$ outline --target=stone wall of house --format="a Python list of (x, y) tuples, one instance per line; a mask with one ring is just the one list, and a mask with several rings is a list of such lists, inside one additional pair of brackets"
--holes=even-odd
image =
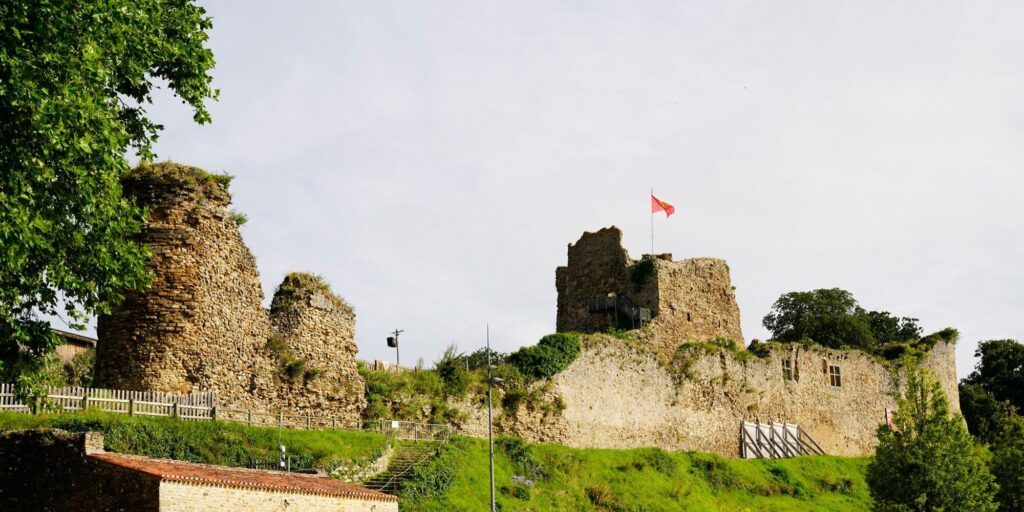
[(592, 300), (612, 294), (628, 297), (635, 305), (651, 309), (652, 319), (649, 329), (655, 343), (669, 356), (677, 346), (685, 342), (719, 338), (733, 340), (740, 348), (743, 344), (739, 310), (731, 283), (728, 266), (722, 259), (702, 258), (673, 261), (670, 254), (645, 255), (638, 261), (631, 259), (621, 244), (622, 232), (612, 226), (592, 233), (584, 233), (578, 241), (568, 246), (568, 265), (556, 269), (556, 288), (558, 293), (557, 328), (558, 332), (601, 332), (615, 325), (615, 315), (608, 312), (590, 313), (588, 303)]
[[(884, 421), (885, 408), (894, 408), (903, 377), (899, 369), (861, 352), (794, 346), (776, 347), (765, 357), (737, 357), (733, 351), (722, 349), (710, 352), (698, 347), (685, 349), (670, 365), (656, 351), (641, 342), (620, 340), (603, 335), (590, 335), (580, 358), (550, 381), (535, 384), (545, 388), (541, 402), (560, 402), (560, 414), (545, 406), (521, 407), (511, 416), (500, 411), (496, 422), (503, 433), (517, 435), (534, 442), (553, 442), (578, 447), (621, 448), (656, 446), (672, 450), (694, 450), (734, 457), (739, 455), (739, 428), (741, 421), (797, 423), (829, 454), (855, 456), (873, 453), (876, 427)], [(953, 343), (938, 343), (921, 365), (934, 373), (950, 399), (951, 410), (959, 413)], [(479, 414), (471, 416), (461, 430), (471, 436), (487, 430)], [(842, 385), (833, 387), (828, 366), (839, 367)], [(783, 361), (787, 359), (798, 374), (797, 379), (784, 378)]]
[[(357, 348), (354, 341), (355, 315), (352, 309), (345, 301), (333, 294), (319, 276), (297, 273), (288, 275), (278, 288), (271, 305), (270, 317), (274, 336), (282, 353), (277, 353), (278, 364), (284, 367), (285, 372), (279, 372), (277, 391), (277, 403), (283, 409), (309, 411), (314, 414), (343, 419), (357, 426), (362, 410), (366, 407), (365, 385), (358, 372), (356, 361)], [(290, 375), (287, 368), (289, 363), (302, 369), (301, 373), (293, 369)]]
[(156, 512), (159, 495), (157, 479), (131, 472), (121, 471), (88, 460), (87, 454), (103, 447), (92, 446), (90, 434), (72, 433), (58, 430), (40, 429), (36, 430), (0, 432), (0, 505), (0, 509), (49, 512), (93, 512), (103, 510), (127, 510), (143, 512)]
[[(289, 307), (279, 307), (273, 316), (262, 305), (263, 295), (255, 259), (243, 241), (236, 221), (227, 210), (231, 200), (225, 181), (194, 167), (169, 163), (140, 166), (122, 180), (125, 192), (150, 212), (139, 238), (153, 253), (147, 265), (154, 278), (151, 286), (143, 292), (128, 292), (125, 301), (98, 321), (96, 384), (106, 388), (184, 393), (214, 391), (220, 405), (233, 408), (323, 416), (332, 415), (356, 421), (364, 404), (363, 383), (355, 369), (354, 315), (345, 303), (328, 292), (315, 294), (298, 291), (286, 297)], [(288, 352), (310, 364), (294, 379), (272, 342), (276, 337), (287, 345)]]
[(294, 510), (306, 512), (395, 512), (399, 510), (397, 501), (379, 501), (304, 494), (186, 484), (173, 482), (161, 482), (160, 487), (160, 512), (279, 512), (285, 510)]

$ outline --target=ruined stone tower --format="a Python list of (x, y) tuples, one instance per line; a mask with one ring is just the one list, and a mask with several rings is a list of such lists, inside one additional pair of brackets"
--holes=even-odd
[(673, 261), (670, 254), (644, 255), (639, 261), (631, 259), (621, 244), (622, 233), (617, 227), (609, 227), (593, 233), (585, 232), (576, 243), (568, 246), (568, 265), (556, 269), (557, 307), (557, 331), (600, 332), (612, 327), (633, 328), (645, 323), (656, 341), (669, 351), (685, 342), (718, 338), (731, 340), (741, 348), (744, 342), (740, 324), (740, 315), (725, 261), (711, 258), (701, 258)]
[[(263, 296), (255, 259), (241, 238), (237, 223), (227, 209), (231, 199), (227, 190), (228, 178), (208, 174), (200, 169), (172, 163), (140, 166), (122, 180), (124, 192), (150, 211), (139, 240), (153, 252), (147, 266), (154, 278), (151, 286), (142, 292), (128, 292), (124, 301), (109, 314), (98, 318), (96, 385), (110, 388), (170, 392), (214, 392), (221, 406), (357, 419), (365, 401), (362, 381), (355, 368), (354, 314), (344, 302), (329, 292), (321, 280), (299, 277), (284, 280), (275, 299), (273, 316), (262, 306)], [(299, 286), (314, 281), (317, 287)]]
[(269, 345), (277, 354), (283, 369), (277, 390), (277, 399), (283, 408), (297, 410), (332, 410), (334, 415), (357, 418), (366, 404), (363, 381), (359, 375), (356, 364), (357, 347), (354, 341), (355, 313), (346, 302), (332, 293), (321, 277), (312, 274), (294, 273), (288, 275), (278, 287), (271, 304), (272, 341)]

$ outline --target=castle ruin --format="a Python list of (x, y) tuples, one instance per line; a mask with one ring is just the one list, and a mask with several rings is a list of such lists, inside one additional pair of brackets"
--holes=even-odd
[[(710, 452), (732, 457), (740, 456), (740, 423), (800, 425), (828, 454), (850, 456), (871, 455), (877, 443), (875, 431), (895, 405), (906, 375), (906, 367), (857, 350), (836, 350), (814, 345), (767, 343), (756, 354), (743, 348), (739, 311), (725, 261), (707, 258), (672, 261), (669, 255), (646, 256), (633, 261), (621, 245), (622, 232), (613, 227), (586, 234), (568, 248), (568, 264), (556, 270), (558, 332), (584, 332), (582, 352), (564, 371), (530, 388), (538, 397), (532, 405), (497, 413), (498, 430), (534, 442), (552, 442), (576, 447), (629, 448), (656, 446), (666, 449)], [(954, 339), (933, 335), (931, 349), (914, 364), (931, 372), (948, 398), (951, 412), (959, 413)], [(469, 435), (487, 435), (486, 414), (477, 409), (458, 429)], [(634, 329), (629, 333), (604, 334), (609, 328)]]
[(593, 233), (585, 232), (575, 244), (568, 245), (568, 265), (556, 268), (556, 287), (558, 295), (556, 328), (560, 332), (603, 332), (610, 328), (629, 329), (645, 326), (668, 353), (683, 342), (715, 339), (728, 340), (740, 348), (744, 342), (740, 322), (740, 314), (731, 282), (728, 265), (721, 259), (701, 258), (672, 261), (671, 254), (643, 255), (639, 261), (631, 259), (621, 243), (622, 233), (617, 227), (608, 227)]
[(140, 166), (122, 180), (123, 191), (150, 212), (138, 239), (153, 253), (147, 264), (154, 280), (147, 290), (127, 293), (124, 301), (110, 313), (98, 318), (96, 385), (118, 389), (183, 393), (212, 391), (224, 407), (334, 417), (356, 423), (365, 404), (364, 385), (355, 365), (354, 311), (318, 278), (307, 274), (290, 274), (279, 287), (268, 312), (261, 304), (264, 298), (254, 257), (241, 238), (237, 223), (227, 208), (231, 201), (224, 179), (192, 167), (168, 163)]

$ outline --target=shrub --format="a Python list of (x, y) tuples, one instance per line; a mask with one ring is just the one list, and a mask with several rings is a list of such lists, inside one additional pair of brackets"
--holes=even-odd
[(950, 416), (948, 403), (939, 385), (920, 370), (909, 373), (906, 394), (899, 401), (894, 420), (894, 430), (883, 424), (879, 426), (877, 433), (879, 441), (875, 457), (868, 467), (867, 480), (878, 510), (934, 511), (953, 510), (969, 510), (977, 512), (991, 512), (996, 510), (994, 480), (975, 448), (961, 418)]
[(569, 366), (580, 354), (582, 347), (579, 336), (574, 334), (556, 333), (544, 337), (534, 346), (523, 347), (509, 356), (508, 360), (510, 364), (516, 367), (523, 376), (534, 379), (549, 378), (557, 374)]
[(1024, 465), (1024, 419), (1017, 417), (1005, 428), (1003, 433), (993, 446), (992, 451), (992, 472), (1000, 488), (997, 497), (1000, 507), (1000, 512), (1007, 512), (1024, 510), (1024, 474), (1021, 470)]
[(228, 213), (229, 218), (238, 226), (240, 227), (245, 224), (248, 220), (248, 216), (241, 212), (232, 209)]
[(442, 355), (440, 360), (435, 362), (435, 368), (444, 383), (445, 389), (445, 393), (450, 396), (461, 397), (465, 396), (468, 390), (470, 379), (470, 375), (464, 368), (465, 363), (463, 355), (458, 353), (456, 345), (452, 344), (445, 351)]

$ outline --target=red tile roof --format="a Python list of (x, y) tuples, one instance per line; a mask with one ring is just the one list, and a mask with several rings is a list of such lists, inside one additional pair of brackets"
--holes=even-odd
[(332, 478), (301, 474), (228, 467), (168, 460), (105, 452), (90, 454), (90, 458), (120, 467), (155, 476), (164, 481), (209, 486), (306, 494), (368, 500), (396, 502), (397, 497), (356, 485), (342, 482)]

